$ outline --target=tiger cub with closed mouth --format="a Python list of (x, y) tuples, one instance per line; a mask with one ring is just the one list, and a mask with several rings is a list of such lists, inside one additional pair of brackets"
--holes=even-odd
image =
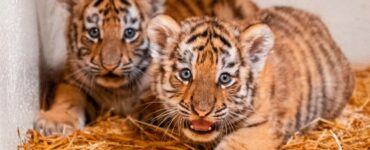
[(256, 150), (267, 149), (278, 149), (294, 132), (298, 131), (317, 118), (333, 119), (340, 113), (350, 97), (354, 86), (354, 78), (348, 62), (319, 18), (309, 13), (286, 7), (276, 7), (260, 11), (257, 16), (267, 16), (255, 23), (243, 25), (226, 22), (219, 19), (206, 17), (195, 17), (184, 20), (180, 24), (169, 16), (161, 15), (150, 21), (147, 31), (151, 42), (151, 54), (153, 58), (153, 72), (154, 80), (152, 88), (164, 110), (155, 117), (170, 120), (170, 127), (178, 128), (183, 136), (194, 144), (209, 145), (217, 145), (212, 147), (219, 150), (242, 149)]
[(108, 111), (112, 109), (113, 113), (123, 116), (133, 114), (137, 106), (140, 106), (140, 99), (147, 90), (151, 79), (147, 74), (148, 68), (152, 60), (149, 54), (149, 44), (147, 35), (145, 31), (148, 21), (157, 14), (162, 12), (163, 0), (58, 0), (66, 6), (70, 14), (66, 28), (68, 51), (66, 63), (64, 69), (64, 75), (62, 81), (57, 85), (53, 99), (54, 100), (49, 110), (41, 111), (39, 116), (35, 122), (34, 128), (46, 135), (59, 134), (67, 135), (77, 129), (81, 129), (103, 111)]

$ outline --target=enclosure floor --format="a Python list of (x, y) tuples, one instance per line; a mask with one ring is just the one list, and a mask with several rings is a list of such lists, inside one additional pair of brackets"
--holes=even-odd
[[(131, 118), (121, 118), (113, 116), (103, 116), (96, 122), (82, 131), (78, 131), (67, 137), (54, 136), (52, 137), (44, 137), (33, 130), (29, 130), (26, 135), (20, 135), (21, 143), (17, 149), (43, 149), (82, 149), (110, 150), (121, 149), (171, 149), (175, 150), (190, 149), (195, 149), (195, 148), (180, 141), (175, 131), (158, 128), (135, 120)], [(370, 150), (370, 68), (356, 72), (356, 88), (352, 98), (340, 117), (334, 121), (330, 121), (318, 119), (309, 125), (319, 124), (318, 128), (303, 135), (298, 133), (290, 138), (287, 143), (281, 149), (288, 150), (294, 150), (298, 149), (311, 150), (319, 149), (348, 150)]]

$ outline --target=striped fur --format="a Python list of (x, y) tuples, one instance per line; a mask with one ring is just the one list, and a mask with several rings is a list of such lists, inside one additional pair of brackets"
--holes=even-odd
[(166, 0), (165, 5), (165, 14), (171, 16), (177, 21), (181, 21), (189, 17), (200, 16), (216, 16), (221, 19), (233, 21), (249, 19), (253, 17), (254, 13), (257, 12), (258, 8), (254, 3), (249, 0)]
[[(182, 134), (191, 141), (203, 145), (210, 145), (214, 148), (221, 150), (238, 149), (277, 149), (287, 138), (297, 131), (303, 131), (303, 127), (317, 118), (332, 119), (338, 116), (350, 97), (354, 86), (354, 78), (348, 62), (334, 41), (326, 27), (318, 17), (303, 11), (286, 7), (274, 7), (257, 12), (254, 19), (246, 20), (246, 25), (229, 23), (218, 19), (203, 17), (188, 18), (180, 24), (169, 16), (160, 16), (153, 19), (148, 28), (148, 34), (150, 38), (152, 55), (154, 59), (153, 71), (154, 75), (153, 89), (165, 111), (157, 114), (153, 121), (159, 120), (160, 125), (165, 120), (169, 120), (169, 126), (179, 129)], [(220, 76), (225, 72), (229, 74), (232, 79), (228, 84), (220, 84)], [(189, 80), (186, 72), (182, 72), (187, 69), (191, 71), (192, 75)]]
[(64, 72), (64, 78), (56, 88), (54, 102), (49, 110), (40, 113), (39, 117), (35, 123), (35, 128), (47, 135), (58, 133), (67, 134), (77, 128), (81, 128), (90, 120), (95, 118), (101, 111), (110, 110), (117, 114), (124, 115), (131, 114), (139, 103), (139, 99), (142, 94), (148, 87), (150, 80), (146, 72), (151, 60), (149, 53), (149, 44), (145, 29), (149, 20), (155, 15), (162, 12), (161, 8), (162, 4), (160, 0), (60, 0), (65, 4), (70, 12), (70, 17), (67, 27), (68, 57)]

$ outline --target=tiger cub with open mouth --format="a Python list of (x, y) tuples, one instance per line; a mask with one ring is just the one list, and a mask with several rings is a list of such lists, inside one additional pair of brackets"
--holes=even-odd
[(154, 18), (149, 24), (148, 29), (151, 45), (151, 54), (153, 58), (153, 73), (154, 81), (152, 88), (164, 110), (153, 117), (161, 123), (167, 122), (169, 128), (178, 128), (183, 136), (193, 144), (210, 145), (217, 150), (243, 149), (256, 150), (267, 149), (278, 149), (294, 132), (298, 131), (317, 118), (333, 119), (340, 113), (350, 97), (354, 86), (354, 78), (348, 62), (319, 18), (306, 12), (286, 7), (276, 7), (260, 11), (256, 16), (263, 16), (259, 20), (247, 25), (235, 24), (214, 18), (206, 17), (195, 17), (184, 20), (180, 24), (172, 18), (164, 15)]

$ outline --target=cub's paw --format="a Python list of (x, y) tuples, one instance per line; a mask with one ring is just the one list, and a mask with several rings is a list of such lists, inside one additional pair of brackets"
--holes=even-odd
[(63, 111), (64, 112), (50, 111), (41, 111), (38, 117), (34, 123), (34, 129), (38, 131), (41, 134), (45, 136), (58, 135), (66, 136), (72, 133), (77, 129), (82, 129), (83, 125), (82, 121), (75, 116), (67, 112)]

